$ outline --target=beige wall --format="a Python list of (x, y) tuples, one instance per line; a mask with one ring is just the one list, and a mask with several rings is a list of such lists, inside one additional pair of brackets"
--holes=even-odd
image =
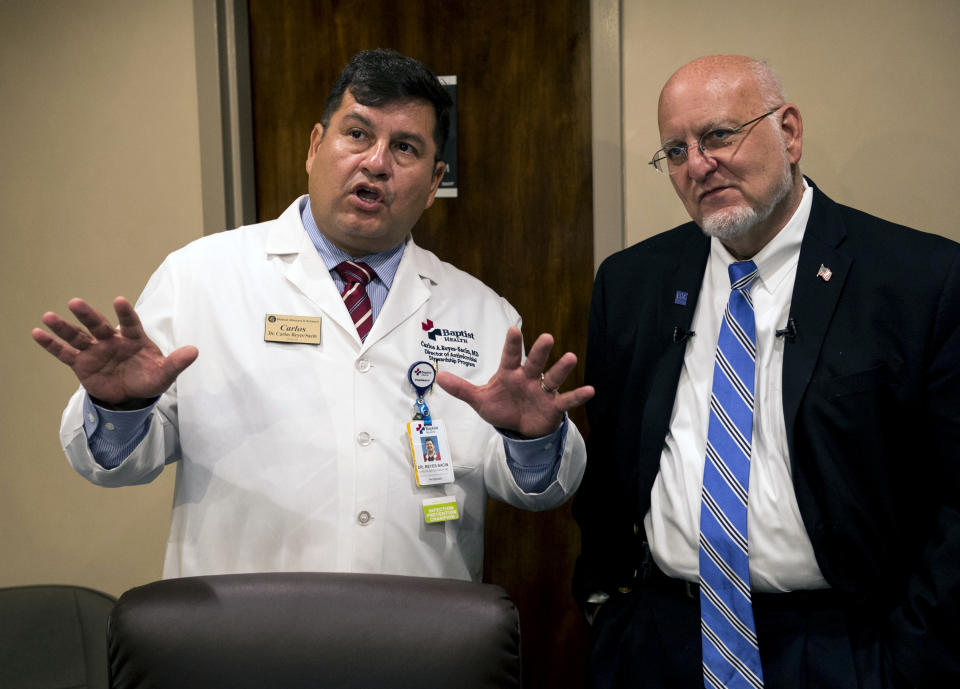
[(960, 175), (960, 140), (954, 135), (960, 104), (960, 6), (956, 0), (863, 0), (787, 2), (780, 0), (729, 0), (715, 5), (698, 0), (622, 0), (625, 232), (628, 245), (689, 219), (665, 177), (661, 177), (647, 164), (659, 142), (655, 108), (661, 85), (677, 67), (698, 56), (716, 53), (743, 53), (768, 60), (780, 74), (790, 100), (799, 106), (805, 124), (802, 171), (836, 200), (898, 222), (960, 240), (955, 201)]
[(67, 299), (81, 295), (106, 310), (117, 293), (136, 298), (150, 273), (169, 251), (202, 234), (193, 7), (191, 0), (0, 0), (0, 233), (0, 277), (5, 308), (0, 353), (0, 586), (34, 583), (71, 583), (95, 587), (117, 594), (134, 585), (159, 578), (170, 510), (173, 470), (150, 486), (108, 490), (90, 485), (69, 468), (56, 439), (60, 411), (76, 384), (71, 372), (36, 346), (28, 335), (45, 310), (64, 310)]

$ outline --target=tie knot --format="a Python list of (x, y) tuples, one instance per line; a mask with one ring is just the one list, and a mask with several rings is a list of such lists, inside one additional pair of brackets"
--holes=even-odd
[(728, 267), (728, 272), (731, 284), (731, 289), (737, 290), (748, 289), (751, 283), (757, 275), (757, 267), (753, 261), (741, 261), (732, 263)]
[(350, 284), (359, 283), (365, 286), (376, 276), (375, 272), (371, 267), (364, 263), (352, 261), (344, 261), (334, 267), (345, 283)]

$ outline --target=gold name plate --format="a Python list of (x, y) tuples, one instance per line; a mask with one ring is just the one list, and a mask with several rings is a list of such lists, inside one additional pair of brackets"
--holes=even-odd
[(273, 314), (267, 314), (265, 318), (264, 341), (309, 344), (320, 345), (321, 331), (321, 317), (294, 316)]

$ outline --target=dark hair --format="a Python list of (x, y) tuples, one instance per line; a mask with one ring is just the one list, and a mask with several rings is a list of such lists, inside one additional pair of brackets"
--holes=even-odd
[(399, 101), (416, 99), (428, 101), (435, 110), (435, 125), (433, 135), (437, 150), (436, 156), (438, 161), (443, 154), (449, 132), (450, 120), (449, 110), (453, 104), (450, 96), (434, 74), (419, 61), (388, 49), (363, 50), (354, 55), (342, 71), (327, 97), (320, 121), (325, 129), (342, 102), (343, 95), (348, 89), (359, 104), (376, 107)]

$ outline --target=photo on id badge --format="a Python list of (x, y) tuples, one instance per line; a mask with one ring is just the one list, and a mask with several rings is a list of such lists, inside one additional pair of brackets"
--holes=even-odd
[(454, 472), (450, 452), (442, 422), (436, 421), (431, 424), (415, 420), (408, 425), (417, 481), (420, 486), (450, 483), (454, 481)]

